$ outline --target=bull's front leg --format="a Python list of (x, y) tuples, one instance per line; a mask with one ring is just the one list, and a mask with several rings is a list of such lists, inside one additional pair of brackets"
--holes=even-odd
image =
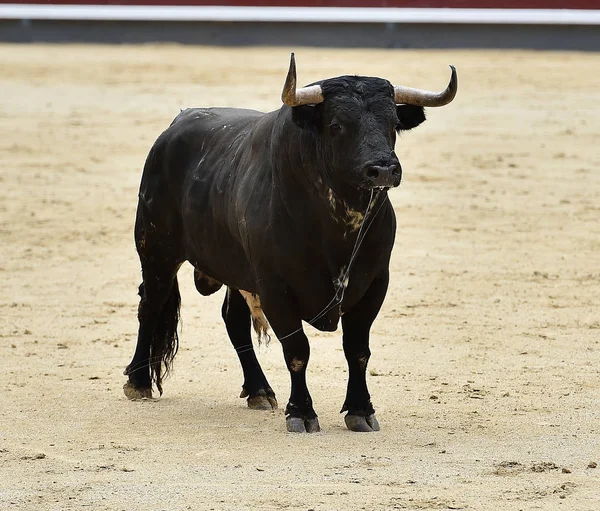
[[(309, 342), (304, 332), (300, 331), (284, 339), (282, 343), (284, 358), (290, 374), (291, 386), (290, 398), (285, 410), (287, 430), (291, 432), (304, 432), (311, 433), (320, 431), (317, 415), (313, 407), (312, 400), (306, 384), (306, 371), (310, 354)], [(302, 328), (299, 322), (297, 328)]]
[(311, 433), (320, 431), (319, 423), (306, 382), (306, 372), (310, 354), (309, 342), (302, 328), (301, 318), (297, 314), (296, 310), (285, 292), (274, 293), (261, 289), (261, 304), (269, 323), (282, 345), (285, 362), (290, 374), (291, 382), (290, 398), (285, 409), (287, 431), (300, 433), (304, 432)]
[(342, 315), (343, 339), (343, 347), (349, 370), (349, 374), (346, 399), (340, 412), (348, 411), (344, 421), (349, 430), (359, 432), (379, 431), (379, 426), (371, 400), (366, 381), (366, 374), (367, 366), (371, 353), (369, 347), (370, 328), (380, 309), (386, 294), (389, 280), (389, 272), (386, 268), (372, 283), (367, 292), (356, 305)]

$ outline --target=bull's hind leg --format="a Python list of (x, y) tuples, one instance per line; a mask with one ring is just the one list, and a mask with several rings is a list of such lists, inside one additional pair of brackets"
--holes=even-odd
[(241, 293), (237, 289), (228, 288), (222, 308), (222, 315), (231, 341), (238, 355), (243, 371), (244, 381), (240, 397), (247, 397), (248, 406), (253, 409), (266, 410), (277, 409), (277, 402), (274, 393), (264, 374), (255, 354), (251, 336), (251, 317), (249, 309)]
[(168, 370), (178, 348), (177, 325), (179, 317), (180, 295), (176, 276), (177, 266), (171, 265), (168, 272), (162, 269), (160, 273), (147, 268), (143, 269), (144, 281), (139, 288), (140, 300), (138, 311), (139, 326), (138, 339), (134, 356), (124, 372), (128, 377), (128, 381), (123, 388), (125, 394), (129, 399), (152, 398), (152, 380), (156, 383), (158, 390), (162, 394), (163, 365)]
[(139, 328), (136, 348), (133, 358), (123, 373), (128, 376), (128, 381), (123, 387), (125, 395), (131, 399), (148, 398), (152, 397), (152, 381), (156, 384), (158, 390), (162, 395), (162, 382), (163, 372), (168, 372), (178, 347), (177, 327), (179, 316), (180, 296), (176, 274), (183, 260), (179, 254), (177, 230), (166, 214), (152, 221), (153, 216), (146, 204), (140, 201), (136, 220), (135, 233), (136, 244), (142, 268), (143, 281), (139, 288), (140, 301), (138, 311)]

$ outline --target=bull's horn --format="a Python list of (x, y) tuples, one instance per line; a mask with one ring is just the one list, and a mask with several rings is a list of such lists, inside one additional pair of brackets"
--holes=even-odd
[(296, 89), (296, 70), (294, 53), (291, 53), (290, 65), (281, 97), (284, 104), (291, 107), (305, 105), (321, 103), (324, 100), (321, 87), (317, 85)]
[(394, 86), (396, 104), (405, 104), (428, 107), (436, 107), (443, 106), (451, 102), (454, 98), (456, 94), (458, 85), (457, 75), (455, 67), (450, 65), (452, 72), (449, 84), (445, 90), (438, 93), (401, 86)]

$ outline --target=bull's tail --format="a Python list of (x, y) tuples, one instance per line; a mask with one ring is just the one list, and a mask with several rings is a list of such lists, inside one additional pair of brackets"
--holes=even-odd
[(252, 322), (253, 327), (258, 336), (259, 345), (264, 337), (268, 346), (270, 340), (270, 336), (268, 332), (269, 324), (263, 311), (262, 308), (259, 296), (256, 294), (241, 290), (240, 291), (246, 302), (251, 314)]
[(173, 280), (173, 285), (168, 297), (161, 310), (156, 328), (152, 338), (150, 350), (151, 372), (151, 376), (160, 394), (162, 395), (162, 383), (163, 377), (168, 375), (171, 370), (173, 360), (178, 350), (179, 342), (177, 330), (180, 314), (180, 308), (181, 298), (179, 290), (177, 277), (175, 276)]

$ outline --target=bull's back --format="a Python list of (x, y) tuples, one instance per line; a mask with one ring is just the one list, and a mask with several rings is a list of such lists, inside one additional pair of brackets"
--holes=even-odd
[(169, 180), (187, 177), (191, 174), (206, 173), (218, 174), (221, 170), (228, 167), (227, 163), (231, 163), (231, 149), (236, 150), (249, 143), (256, 124), (265, 114), (252, 110), (228, 108), (191, 108), (182, 111), (173, 121), (169, 127), (157, 141), (158, 150), (163, 152), (165, 160), (163, 170), (167, 175)]
[(252, 151), (253, 139), (256, 135), (256, 126), (265, 114), (251, 110), (227, 108), (193, 108), (182, 111), (159, 137), (152, 148), (147, 159), (140, 188), (140, 205), (152, 210), (154, 214), (148, 215), (163, 224), (166, 230), (180, 232), (180, 244), (185, 253), (185, 258), (206, 274), (227, 284), (248, 288), (250, 284), (240, 281), (250, 278), (252, 273), (243, 243), (236, 228), (238, 213), (234, 209), (240, 205), (236, 198), (248, 171), (248, 165), (243, 163)]

